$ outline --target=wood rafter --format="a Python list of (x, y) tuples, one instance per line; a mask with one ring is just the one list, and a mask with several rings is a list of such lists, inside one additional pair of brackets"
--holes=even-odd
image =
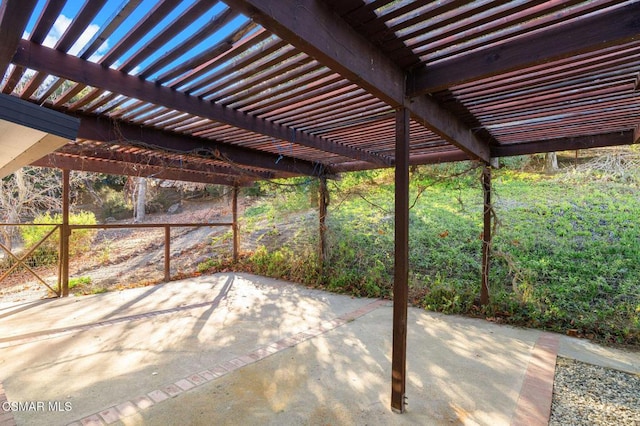
[(405, 106), (411, 111), (411, 117), (444, 139), (476, 158), (489, 161), (489, 146), (480, 140), (460, 121), (431, 98), (424, 96), (417, 97), (408, 102), (405, 97), (405, 73), (389, 58), (385, 54), (362, 37), (349, 25), (329, 10), (322, 2), (309, 0), (224, 0), (227, 4), (248, 16), (263, 26), (333, 70), (364, 88), (374, 95), (393, 107)]
[(637, 141), (638, 135), (636, 130), (636, 137), (633, 131), (626, 131), (622, 132), (618, 132), (576, 137), (561, 138), (516, 144), (492, 147), (492, 157), (500, 157), (532, 154), (556, 151), (584, 149), (611, 146), (629, 145)]
[(640, 3), (634, 3), (615, 9), (602, 12), (596, 15), (549, 28), (544, 31), (472, 53), (415, 71), (407, 80), (407, 96), (415, 96), (445, 89), (452, 86), (569, 57), (640, 39)]
[(119, 142), (129, 144), (141, 143), (169, 151), (186, 153), (193, 152), (214, 152), (219, 154), (221, 158), (229, 163), (270, 170), (286, 174), (315, 176), (323, 173), (324, 169), (317, 164), (311, 162), (268, 153), (255, 151), (237, 146), (223, 144), (210, 140), (167, 132), (152, 128), (143, 127), (93, 116), (75, 115), (81, 119), (80, 127), (78, 131), (78, 138), (106, 142)]
[[(468, 154), (463, 151), (455, 149), (457, 150), (453, 150), (424, 154), (416, 155), (412, 156), (409, 162), (410, 165), (423, 165), (444, 163), (470, 160), (471, 159)], [(332, 171), (337, 172), (349, 172), (372, 169), (375, 166), (362, 162), (351, 162), (332, 167)]]
[(32, 163), (33, 166), (57, 168), (72, 170), (130, 176), (149, 177), (160, 179), (174, 180), (212, 184), (229, 185), (246, 185), (250, 184), (251, 180), (245, 178), (241, 178), (230, 176), (217, 176), (207, 173), (185, 169), (126, 162), (113, 160), (95, 159), (66, 154), (54, 153), (46, 156)]
[[(534, 154), (555, 151), (575, 150), (613, 146), (619, 146), (640, 143), (640, 125), (631, 131), (617, 132), (586, 136), (561, 138), (491, 147), (491, 154), (492, 158)], [(414, 156), (410, 160), (411, 165), (437, 164), (441, 163), (471, 160), (468, 154), (460, 150), (451, 150)], [(333, 167), (332, 172), (347, 172), (370, 169), (375, 167), (363, 162), (352, 162)]]
[(154, 166), (220, 175), (231, 176), (246, 177), (260, 179), (268, 179), (276, 177), (273, 172), (255, 171), (227, 165), (224, 166), (201, 161), (201, 158), (187, 155), (181, 155), (169, 158), (162, 156), (150, 154), (147, 152), (129, 152), (132, 150), (126, 150), (110, 149), (105, 146), (86, 146), (82, 144), (67, 144), (55, 152), (57, 153), (75, 155), (93, 159), (112, 160), (120, 162)]
[(0, 44), (0, 69), (5, 70), (9, 64), (17, 49), (20, 40), (29, 19), (31, 13), (38, 0), (3, 0), (0, 5), (0, 40), (3, 40)]
[(266, 120), (250, 115), (170, 89), (112, 69), (24, 40), (20, 40), (13, 62), (22, 66), (84, 84), (181, 111), (267, 136), (350, 158), (381, 164), (389, 164), (389, 160), (369, 152), (344, 145), (291, 128), (275, 124)]

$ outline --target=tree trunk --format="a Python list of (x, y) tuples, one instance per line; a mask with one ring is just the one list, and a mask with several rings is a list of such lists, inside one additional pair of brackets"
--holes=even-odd
[(139, 177), (137, 184), (137, 191), (135, 213), (135, 218), (134, 220), (136, 223), (143, 222), (145, 218), (145, 210), (147, 187), (147, 180), (143, 177)]
[(553, 173), (557, 171), (558, 170), (557, 153), (555, 152), (549, 152), (545, 154), (545, 166), (544, 171), (547, 173)]

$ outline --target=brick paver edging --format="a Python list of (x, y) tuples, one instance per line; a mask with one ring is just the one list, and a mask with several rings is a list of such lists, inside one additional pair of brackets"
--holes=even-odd
[(511, 426), (547, 426), (550, 418), (556, 362), (559, 345), (559, 336), (549, 333), (542, 333), (538, 339), (532, 351), (531, 358), (527, 368)]
[(271, 355), (297, 345), (302, 342), (325, 333), (354, 320), (380, 307), (389, 304), (384, 300), (377, 300), (351, 312), (342, 315), (332, 320), (322, 322), (318, 327), (314, 327), (271, 343), (267, 346), (258, 348), (242, 356), (218, 364), (206, 370), (196, 372), (158, 389), (153, 390), (133, 399), (111, 407), (72, 423), (67, 426), (82, 426), (111, 424), (177, 395), (227, 374), (246, 365), (254, 363)]

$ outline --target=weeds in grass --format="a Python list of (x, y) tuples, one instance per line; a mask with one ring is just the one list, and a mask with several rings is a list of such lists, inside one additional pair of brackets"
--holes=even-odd
[(85, 277), (81, 277), (71, 278), (69, 280), (69, 289), (73, 289), (79, 286), (90, 285), (91, 283), (91, 277), (87, 276), (83, 276)]
[[(564, 173), (552, 176), (505, 168), (494, 173), (494, 208), (498, 223), (492, 246), (493, 256), (490, 278), (491, 303), (483, 308), (478, 305), (480, 278), (482, 215), (483, 204), (478, 170), (468, 163), (433, 166), (413, 169), (411, 190), (415, 202), (410, 213), (410, 299), (416, 306), (447, 313), (479, 315), (498, 321), (575, 334), (613, 343), (640, 344), (640, 201), (635, 184), (627, 179), (609, 180), (594, 177), (582, 180)], [(393, 269), (393, 171), (382, 170), (348, 174), (331, 186), (332, 197), (327, 224), (328, 257), (323, 265), (318, 264), (315, 238), (306, 233), (298, 236), (297, 244), (282, 243), (282, 236), (265, 235), (259, 248), (235, 267), (265, 275), (284, 278), (349, 294), (372, 297), (392, 297)], [(262, 201), (244, 213), (245, 229), (267, 221), (276, 228), (293, 212), (309, 206), (309, 191), (288, 187), (271, 198)], [(202, 270), (229, 266), (228, 262), (215, 261)], [(272, 238), (277, 237), (278, 246), (266, 247)], [(520, 167), (527, 162), (513, 162)]]

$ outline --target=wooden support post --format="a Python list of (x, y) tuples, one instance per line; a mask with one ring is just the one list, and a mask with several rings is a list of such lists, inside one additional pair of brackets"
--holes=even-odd
[(321, 176), (319, 179), (319, 246), (318, 259), (321, 270), (322, 269), (326, 260), (327, 253), (326, 252), (326, 224), (327, 208), (329, 201), (329, 195), (327, 185), (327, 180), (325, 176)]
[(70, 237), (69, 216), (69, 212), (70, 172), (67, 168), (62, 171), (63, 180), (62, 191), (62, 217), (60, 253), (61, 275), (61, 283), (62, 287), (61, 292), (61, 297), (68, 297), (69, 293), (69, 241)]
[(170, 262), (170, 252), (171, 228), (169, 225), (165, 225), (164, 228), (165, 233), (164, 240), (164, 282), (168, 282), (171, 281)]
[(489, 302), (489, 282), (490, 260), (490, 253), (492, 237), (492, 216), (491, 193), (491, 166), (488, 164), (484, 166), (482, 177), (482, 181), (484, 198), (484, 207), (483, 214), (484, 224), (482, 244), (482, 275), (480, 301), (481, 305), (487, 305)]
[(392, 384), (391, 407), (394, 412), (401, 413), (405, 412), (406, 360), (407, 318), (408, 295), (409, 245), (408, 241), (409, 233), (409, 143), (410, 139), (409, 124), (409, 112), (406, 108), (402, 108), (396, 112), (395, 184), (395, 271), (393, 291), (393, 338), (392, 361)]
[(238, 195), (239, 187), (234, 184), (232, 194), (232, 218), (233, 246), (233, 263), (237, 262), (239, 258), (239, 244), (238, 221)]
[(63, 235), (64, 231), (62, 226), (59, 226), (59, 251), (58, 268), (57, 285), (57, 289), (56, 293), (58, 297), (62, 297), (62, 278), (63, 262), (63, 258), (62, 254), (64, 249), (63, 244)]

